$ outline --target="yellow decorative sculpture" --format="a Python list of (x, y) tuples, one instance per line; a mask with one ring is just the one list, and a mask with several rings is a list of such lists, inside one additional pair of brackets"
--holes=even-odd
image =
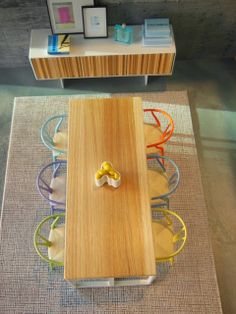
[(113, 168), (112, 164), (109, 162), (105, 161), (101, 164), (101, 168), (95, 173), (95, 184), (100, 187), (101, 186), (105, 183), (107, 182), (108, 184), (116, 188), (120, 186), (121, 178), (121, 176), (119, 172)]

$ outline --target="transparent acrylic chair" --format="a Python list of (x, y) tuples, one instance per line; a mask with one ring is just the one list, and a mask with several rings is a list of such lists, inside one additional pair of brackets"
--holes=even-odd
[(66, 189), (67, 165), (67, 161), (63, 160), (57, 160), (46, 165), (41, 169), (37, 177), (36, 183), (38, 191), (43, 198), (48, 201), (49, 205), (50, 205), (52, 214), (58, 211), (65, 211), (66, 197)]
[(167, 208), (169, 208), (169, 199), (171, 195), (175, 192), (178, 186), (180, 179), (180, 174), (179, 169), (175, 162), (170, 158), (166, 156), (161, 156), (157, 154), (148, 154), (147, 157), (148, 175), (148, 179), (149, 193), (151, 200), (151, 208), (158, 207), (162, 207), (165, 203)]
[(147, 150), (146, 148), (146, 153), (157, 153), (163, 156), (164, 154), (164, 144), (169, 141), (174, 131), (174, 123), (172, 117), (166, 112), (160, 109), (146, 108), (148, 109), (144, 109), (144, 127), (145, 139)]
[(65, 236), (65, 227), (64, 222), (65, 214), (61, 213), (45, 217), (39, 224), (36, 229), (34, 235), (34, 246), (36, 251), (39, 256), (53, 268), (55, 266), (64, 266), (64, 258)]
[(58, 159), (62, 159), (66, 160), (67, 156), (67, 144), (68, 140), (67, 135), (68, 135), (67, 128), (67, 117), (66, 113), (61, 115), (57, 115), (49, 117), (42, 126), (41, 130), (40, 132), (42, 141), (46, 147), (52, 151), (53, 162), (54, 161)]

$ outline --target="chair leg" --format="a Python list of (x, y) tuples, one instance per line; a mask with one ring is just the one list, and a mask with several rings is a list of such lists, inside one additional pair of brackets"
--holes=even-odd
[(157, 264), (166, 263), (167, 263), (171, 266), (173, 266), (174, 261), (174, 257), (172, 257), (162, 260), (157, 261)]
[(167, 209), (171, 208), (169, 206), (169, 198), (166, 198), (165, 201), (166, 201)]
[(51, 205), (51, 215), (55, 214), (54, 213), (54, 209), (55, 211), (54, 205)]
[(54, 265), (51, 261), (49, 264), (51, 270), (53, 270), (54, 269)]
[[(156, 146), (156, 147), (159, 151), (160, 152), (160, 156), (164, 156), (165, 152), (163, 147), (161, 146)], [(161, 161), (164, 167), (165, 164), (165, 160), (163, 158)]]
[(56, 160), (56, 156), (53, 151), (52, 155), (52, 159), (54, 163)]
[(53, 205), (51, 205), (51, 212), (52, 216), (54, 214), (60, 213), (64, 213), (65, 211), (65, 209), (63, 208), (58, 208)]
[(166, 199), (159, 199), (163, 202), (159, 203), (155, 203), (151, 204), (151, 208), (164, 208), (169, 209), (169, 198), (164, 198)]
[(161, 146), (156, 146), (156, 148), (160, 151), (160, 155), (163, 156), (164, 156), (164, 148)]

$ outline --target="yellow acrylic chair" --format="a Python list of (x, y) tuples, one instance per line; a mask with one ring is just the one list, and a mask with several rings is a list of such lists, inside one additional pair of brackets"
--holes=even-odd
[(162, 262), (168, 262), (172, 265), (175, 257), (182, 251), (185, 245), (187, 237), (187, 230), (186, 226), (184, 222), (180, 216), (174, 212), (170, 210), (161, 208), (152, 209), (152, 224), (153, 238), (154, 244), (155, 258), (157, 263)]
[(36, 251), (39, 256), (53, 268), (55, 266), (64, 266), (64, 257), (65, 235), (65, 229), (64, 220), (65, 214), (61, 213), (45, 217), (40, 223), (36, 229), (34, 235), (34, 246)]

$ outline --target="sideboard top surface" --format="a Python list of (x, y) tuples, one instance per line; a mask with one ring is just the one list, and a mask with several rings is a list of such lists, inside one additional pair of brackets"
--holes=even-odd
[(69, 55), (49, 55), (47, 52), (48, 37), (51, 33), (51, 29), (36, 29), (31, 31), (31, 37), (29, 53), (29, 59), (38, 58), (54, 58), (59, 56), (62, 57), (72, 57), (101, 56), (116, 55), (139, 54), (147, 54), (170, 53), (176, 53), (176, 49), (175, 45), (173, 31), (171, 27), (171, 32), (173, 40), (172, 44), (168, 46), (153, 46), (147, 47), (142, 45), (141, 25), (134, 25), (134, 42), (130, 45), (119, 43), (114, 41), (112, 31), (114, 27), (109, 27), (109, 34), (108, 38), (88, 39), (84, 39), (83, 34), (71, 34), (71, 50)]

